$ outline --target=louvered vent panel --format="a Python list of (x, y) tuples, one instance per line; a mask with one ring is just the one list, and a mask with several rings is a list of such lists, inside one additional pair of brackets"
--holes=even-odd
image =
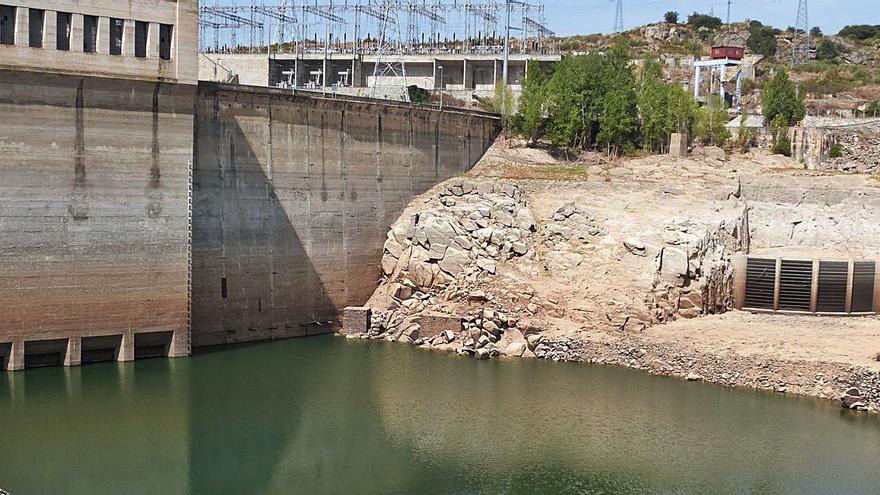
[(871, 261), (856, 261), (854, 265), (851, 312), (873, 312), (874, 291), (875, 283), (875, 262)]
[(782, 260), (780, 278), (779, 310), (802, 311), (810, 311), (811, 307), (811, 297), (812, 271), (813, 265), (812, 261), (788, 260)]
[(747, 275), (746, 284), (745, 307), (757, 309), (773, 310), (776, 260), (772, 259), (750, 258), (747, 261)]
[(830, 261), (821, 261), (819, 269), (819, 280), (817, 300), (817, 312), (846, 312), (846, 299), (848, 276), (848, 262)]

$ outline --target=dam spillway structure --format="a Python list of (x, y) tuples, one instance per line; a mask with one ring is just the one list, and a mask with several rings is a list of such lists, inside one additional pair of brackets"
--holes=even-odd
[(194, 347), (333, 332), (339, 308), (366, 300), (378, 278), (384, 232), (410, 199), (445, 179), (469, 170), (500, 131), (497, 115), (358, 99), (309, 96), (285, 90), (198, 82), (198, 1), (159, 2), (149, 0), (49, 2), (33, 0), (0, 0), (3, 34), (0, 49), (0, 129), (0, 258), (0, 366), (7, 370), (159, 356), (188, 356)]

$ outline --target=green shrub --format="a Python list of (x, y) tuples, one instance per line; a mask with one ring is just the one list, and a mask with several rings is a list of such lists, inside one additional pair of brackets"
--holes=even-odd
[(838, 34), (839, 36), (856, 40), (863, 41), (873, 38), (880, 37), (880, 25), (850, 25), (844, 27)]
[(760, 23), (753, 22), (749, 27), (749, 37), (747, 41), (747, 45), (750, 51), (768, 57), (775, 55), (777, 51), (777, 40), (772, 27), (760, 25)]
[(830, 158), (838, 158), (842, 157), (843, 153), (843, 148), (841, 144), (837, 143), (836, 143), (831, 146), (829, 154)]
[(428, 102), (429, 98), (429, 91), (425, 89), (421, 88), (416, 85), (411, 85), (407, 87), (410, 102), (418, 104), (423, 104)]
[(695, 29), (698, 29), (704, 27), (712, 31), (716, 30), (722, 26), (722, 21), (720, 18), (710, 15), (700, 14), (695, 12), (688, 17), (687, 24), (691, 26)]
[(805, 108), (803, 98), (803, 94), (798, 92), (795, 86), (790, 80), (787, 73), (783, 67), (777, 73), (772, 80), (765, 84), (762, 95), (762, 103), (764, 116), (767, 120), (772, 122), (779, 115), (783, 116), (787, 125), (795, 123), (803, 119), (805, 115)]

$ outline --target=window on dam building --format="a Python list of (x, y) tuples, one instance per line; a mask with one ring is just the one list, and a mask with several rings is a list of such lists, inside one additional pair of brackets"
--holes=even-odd
[(94, 53), (97, 51), (98, 31), (99, 18), (96, 16), (85, 15), (83, 18), (83, 51), (87, 53)]
[(171, 53), (173, 30), (173, 25), (160, 24), (159, 35), (159, 57), (163, 60), (171, 60)]
[(40, 9), (33, 9), (29, 9), (29, 46), (35, 48), (42, 48), (43, 42), (45, 11)]
[(15, 30), (16, 8), (12, 6), (0, 5), (0, 44), (11, 45), (15, 44)]
[(140, 21), (135, 21), (135, 48), (134, 53), (136, 58), (146, 58), (147, 54), (147, 46), (149, 27), (149, 23)]
[(121, 55), (122, 53), (124, 26), (124, 19), (112, 18), (110, 20), (110, 46), (109, 50), (111, 55)]
[(66, 51), (70, 49), (70, 42), (72, 14), (65, 12), (57, 12), (56, 17), (56, 30), (57, 28), (56, 37), (56, 49)]

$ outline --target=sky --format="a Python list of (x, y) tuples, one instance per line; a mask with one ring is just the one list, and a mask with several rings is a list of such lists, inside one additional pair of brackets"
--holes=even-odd
[[(547, 25), (559, 35), (585, 34), (600, 32), (607, 33), (613, 30), (617, 0), (544, 0)], [(824, 33), (835, 33), (847, 24), (880, 24), (880, 0), (808, 0), (808, 18), (810, 26), (819, 26)], [(713, 10), (716, 16), (726, 21), (727, 0), (624, 0), (624, 27), (627, 29), (662, 20), (664, 13), (671, 10), (679, 12), (682, 21), (693, 12), (708, 13)], [(783, 29), (796, 23), (798, 0), (731, 0), (731, 21), (752, 19)]]

